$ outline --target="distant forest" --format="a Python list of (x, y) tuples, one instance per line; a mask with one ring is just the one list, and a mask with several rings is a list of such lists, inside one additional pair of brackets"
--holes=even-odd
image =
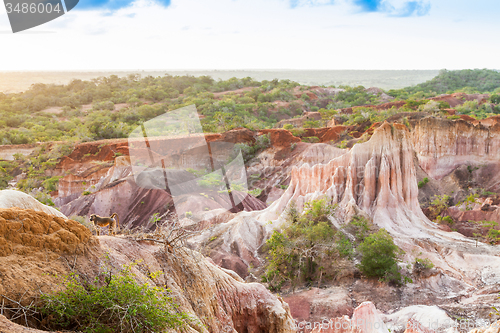
[[(375, 105), (384, 101), (380, 98), (381, 92), (375, 93), (362, 87), (339, 86), (330, 88), (341, 88), (334, 94), (317, 94), (315, 98), (310, 98), (311, 88), (289, 80), (257, 81), (249, 77), (241, 79), (215, 80), (208, 76), (149, 76), (142, 78), (138, 75), (131, 74), (126, 77), (112, 75), (87, 81), (75, 80), (66, 85), (44, 84), (34, 84), (24, 93), (0, 94), (0, 145), (55, 141), (87, 141), (127, 137), (131, 131), (142, 123), (168, 111), (188, 105), (195, 104), (202, 119), (203, 130), (207, 132), (222, 132), (238, 127), (253, 129), (273, 128), (278, 121), (301, 116), (305, 111), (319, 111), (327, 117), (332, 117), (338, 109), (359, 106)], [(443, 70), (435, 78), (416, 86), (385, 92), (397, 100), (415, 101), (445, 93), (459, 92), (474, 93), (490, 93), (493, 104), (498, 104), (497, 97), (500, 92), (500, 73), (492, 70), (473, 70), (451, 71)], [(462, 112), (481, 117), (497, 113), (497, 106), (468, 105)], [(308, 127), (320, 127), (320, 122), (309, 122)], [(343, 120), (350, 121), (345, 115)]]
[(413, 87), (409, 87), (399, 90), (390, 90), (390, 94), (396, 97), (400, 97), (407, 98), (411, 94), (419, 92), (432, 95), (439, 94), (449, 94), (454, 92), (477, 93), (485, 93), (498, 92), (498, 88), (500, 87), (500, 73), (497, 71), (484, 69), (480, 70), (476, 69), (477, 70), (463, 70), (455, 71), (441, 70), (438, 76), (426, 82), (417, 85)]
[[(33, 84), (29, 90), (21, 93), (0, 94), (0, 145), (47, 143), (37, 146), (31, 156), (15, 153), (12, 160), (0, 160), (0, 189), (7, 187), (9, 181), (19, 174), (27, 175), (16, 184), (18, 188), (28, 193), (35, 190), (40, 201), (52, 205), (49, 193), (56, 191), (60, 176), (52, 176), (50, 170), (55, 168), (61, 157), (70, 154), (76, 143), (103, 139), (126, 138), (138, 126), (151, 119), (170, 111), (189, 105), (196, 105), (204, 132), (222, 132), (241, 127), (253, 130), (281, 127), (290, 131), (304, 142), (319, 142), (319, 138), (306, 129), (324, 127), (334, 118), (336, 124), (343, 124), (350, 129), (334, 141), (326, 142), (339, 148), (346, 148), (369, 139), (368, 128), (391, 117), (410, 128), (409, 120), (414, 112), (424, 112), (433, 116), (459, 120), (461, 114), (481, 120), (500, 113), (500, 74), (494, 71), (475, 70), (471, 71), (442, 71), (436, 78), (415, 87), (388, 91), (360, 86), (342, 86), (314, 87), (302, 85), (289, 80), (270, 80), (257, 81), (249, 77), (240, 79), (216, 80), (208, 76), (150, 76), (142, 78), (135, 73), (121, 78), (115, 75), (87, 80), (74, 80), (67, 85), (45, 84)], [(449, 113), (450, 105), (446, 102), (427, 99), (443, 92), (489, 93), (481, 102), (473, 98), (455, 107), (454, 113)], [(262, 135), (254, 145), (240, 144), (246, 162), (258, 151), (269, 145), (269, 137)], [(378, 109), (377, 104), (401, 101)], [(310, 119), (308, 112), (317, 112)]]

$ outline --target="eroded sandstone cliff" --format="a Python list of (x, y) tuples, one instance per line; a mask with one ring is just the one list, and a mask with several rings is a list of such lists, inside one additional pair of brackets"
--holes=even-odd
[[(486, 126), (482, 124), (474, 124), (470, 122), (462, 120), (453, 121), (432, 117), (427, 117), (419, 121), (412, 132), (412, 139), (419, 163), (422, 168), (430, 177), (439, 179), (448, 174), (460, 165), (465, 164), (475, 166), (489, 164), (498, 165), (500, 160), (500, 125)], [(491, 180), (491, 186), (499, 182), (498, 173), (496, 173), (495, 178)]]
[[(268, 208), (260, 212), (242, 212), (226, 223), (219, 225), (194, 240), (198, 245), (213, 236), (221, 240), (214, 252), (220, 263), (227, 263), (229, 268), (238, 259), (247, 265), (257, 265), (262, 263), (258, 250), (270, 232), (279, 227), (283, 220), (282, 214), (293, 200), (299, 208), (307, 201), (325, 196), (339, 205), (338, 212), (332, 221), (338, 228), (354, 214), (361, 214), (370, 217), (376, 225), (389, 231), (399, 247), (405, 251), (404, 263), (412, 263), (416, 257), (430, 259), (436, 267), (432, 274), (419, 278), (404, 288), (396, 290), (390, 287), (363, 280), (355, 280), (348, 294), (356, 304), (366, 301), (374, 301), (381, 311), (391, 311), (415, 305), (438, 305), (452, 312), (458, 313), (466, 306), (467, 316), (486, 317), (494, 304), (498, 302), (497, 296), (500, 279), (500, 251), (497, 247), (481, 243), (476, 246), (475, 242), (455, 232), (445, 232), (423, 214), (418, 201), (415, 150), (412, 139), (417, 136), (416, 131), (411, 133), (405, 125), (384, 123), (377, 128), (368, 142), (356, 145), (351, 149), (325, 159), (325, 155), (317, 154), (317, 159), (309, 158), (307, 163), (292, 168), (290, 184), (285, 193)], [(319, 321), (323, 314), (313, 318)], [(441, 136), (445, 131), (436, 133)], [(445, 121), (449, 127), (451, 121)], [(471, 149), (478, 148), (473, 144)]]
[[(135, 264), (132, 269), (134, 275), (140, 281), (168, 286), (181, 309), (200, 321), (203, 325), (192, 324), (187, 330), (191, 332), (269, 332), (284, 333), (292, 332), (293, 322), (287, 305), (278, 297), (274, 296), (262, 285), (255, 283), (246, 283), (236, 276), (226, 273), (210, 260), (193, 251), (180, 248), (174, 254), (165, 252), (162, 247), (125, 238), (102, 236), (97, 240), (87, 229), (77, 222), (29, 210), (13, 208), (0, 210), (0, 229), (2, 249), (0, 260), (0, 294), (28, 306), (40, 290), (45, 293), (62, 289), (61, 280), (63, 275), (73, 272), (91, 278), (97, 274), (104, 263), (112, 270), (119, 270), (125, 265)], [(12, 327), (13, 331), (18, 328), (0, 319), (0, 327)], [(159, 277), (153, 281), (150, 272), (160, 272)]]

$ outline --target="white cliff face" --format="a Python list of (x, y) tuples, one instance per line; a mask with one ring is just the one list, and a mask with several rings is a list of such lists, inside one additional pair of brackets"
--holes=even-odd
[(16, 207), (24, 209), (30, 209), (46, 213), (52, 215), (64, 218), (68, 218), (66, 216), (56, 209), (43, 204), (31, 196), (23, 192), (15, 190), (2, 190), (0, 193), (0, 208), (9, 208)]
[[(357, 209), (361, 209), (370, 216), (378, 217), (380, 227), (404, 233), (408, 227), (425, 218), (419, 207), (415, 168), (413, 164), (413, 148), (409, 139), (409, 133), (404, 126), (384, 124), (377, 129), (370, 141), (355, 145), (351, 150), (340, 156), (332, 159), (327, 164), (305, 165), (293, 169), (289, 188), (276, 207), (278, 211), (283, 209), (293, 199), (299, 206), (314, 197), (325, 195), (331, 198), (333, 203), (338, 203), (340, 208), (350, 215)], [(387, 216), (390, 221), (386, 221)]]
[(220, 250), (235, 256), (240, 256), (246, 264), (259, 262), (257, 250), (264, 242), (267, 235), (283, 221), (283, 213), (293, 200), (299, 208), (307, 201), (324, 196), (330, 198), (332, 203), (337, 204), (339, 213), (334, 222), (339, 225), (348, 221), (353, 214), (365, 214), (371, 217), (376, 225), (387, 230), (393, 237), (397, 245), (405, 251), (404, 261), (411, 264), (416, 257), (429, 259), (435, 264), (436, 274), (419, 280), (405, 287), (406, 298), (425, 293), (431, 294), (438, 305), (456, 301), (460, 304), (479, 303), (488, 308), (498, 292), (491, 289), (491, 282), (500, 281), (500, 248), (480, 243), (476, 246), (475, 242), (457, 233), (442, 231), (422, 213), (418, 200), (418, 188), (414, 162), (415, 148), (412, 142), (417, 134), (409, 132), (405, 126), (397, 124), (391, 125), (386, 123), (377, 128), (369, 142), (355, 145), (351, 150), (332, 158), (326, 163), (306, 163), (292, 169), (290, 185), (284, 194), (264, 211), (239, 213), (230, 221), (215, 228), (213, 233), (208, 232), (196, 240), (200, 241), (217, 233), (223, 240)]
[(450, 289), (446, 292), (460, 294), (465, 290), (470, 289), (481, 283), (481, 271), (487, 268), (492, 280), (500, 276), (500, 252), (498, 248), (483, 244), (476, 248), (475, 242), (455, 233), (448, 233), (440, 230), (423, 215), (418, 202), (418, 191), (414, 161), (414, 150), (409, 132), (406, 127), (398, 124), (390, 125), (386, 123), (377, 129), (370, 141), (356, 145), (347, 153), (330, 161), (326, 164), (319, 164), (312, 166), (304, 165), (293, 170), (291, 184), (280, 200), (271, 206), (268, 210), (283, 211), (292, 200), (300, 207), (307, 201), (325, 195), (339, 205), (339, 209), (344, 212), (346, 220), (356, 212), (363, 211), (371, 217), (376, 225), (389, 231), (400, 248), (406, 252), (405, 260), (412, 262), (418, 253), (422, 257), (428, 257), (444, 274), (431, 278), (437, 281), (427, 282), (427, 287), (443, 293), (442, 284), (446, 284)]

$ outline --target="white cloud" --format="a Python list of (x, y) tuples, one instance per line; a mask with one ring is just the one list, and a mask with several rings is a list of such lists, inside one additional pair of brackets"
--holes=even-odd
[[(73, 11), (32, 31), (56, 31), (52, 34), (0, 34), (3, 52), (0, 70), (131, 69), (229, 69), (260, 68), (334, 69), (421, 69), (498, 67), (496, 54), (500, 53), (500, 44), (491, 42), (496, 39), (496, 24), (494, 20), (475, 21), (475, 25), (456, 22), (456, 15), (447, 15), (443, 8), (433, 4), (432, 16), (393, 19), (377, 13), (358, 13), (348, 0), (339, 0), (333, 6), (308, 6), (292, 9), (288, 0), (216, 0), (212, 1), (192, 0), (173, 0), (171, 6), (166, 8), (145, 0), (139, 0), (130, 7), (119, 10), (111, 14), (103, 11)], [(3, 21), (0, 14), (0, 29), (9, 30)]]

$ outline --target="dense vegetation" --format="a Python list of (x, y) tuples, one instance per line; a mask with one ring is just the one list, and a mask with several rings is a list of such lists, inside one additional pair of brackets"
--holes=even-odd
[(0, 190), (8, 187), (8, 182), (18, 175), (23, 173), (26, 175), (16, 183), (17, 188), (25, 192), (34, 195), (38, 200), (47, 205), (54, 206), (49, 193), (57, 190), (57, 186), (60, 176), (52, 176), (53, 171), (61, 158), (71, 153), (74, 146), (70, 143), (63, 143), (53, 144), (47, 143), (37, 147), (29, 157), (19, 154), (14, 155), (15, 159), (12, 161), (0, 161)]
[(389, 90), (390, 95), (404, 99), (408, 98), (413, 94), (419, 94), (420, 97), (426, 97), (435, 96), (441, 94), (457, 92), (474, 93), (487, 93), (489, 92), (500, 93), (500, 72), (494, 70), (482, 69), (469, 70), (471, 69), (450, 71), (444, 69), (440, 71), (438, 76), (428, 81), (415, 86), (397, 90)]
[[(129, 265), (116, 274), (111, 273), (96, 277), (93, 282), (86, 282), (79, 276), (74, 274), (66, 277), (63, 291), (42, 295), (42, 304), (40, 304), (40, 311), (46, 318), (47, 328), (52, 329), (83, 330), (88, 333), (133, 332), (158, 332), (167, 329), (179, 329), (191, 320), (188, 315), (178, 310), (178, 306), (168, 290), (160, 286), (153, 286), (147, 283), (138, 283), (134, 278)], [(150, 274), (153, 279), (159, 274)]]
[[(216, 81), (206, 76), (199, 77), (183, 76), (146, 77), (141, 79), (137, 74), (122, 78), (113, 75), (87, 81), (75, 80), (67, 85), (55, 85), (35, 84), (26, 92), (6, 95), (0, 92), (0, 144), (21, 144), (46, 141), (67, 140), (90, 141), (95, 140), (127, 137), (131, 131), (142, 123), (163, 113), (191, 104), (195, 104), (202, 119), (203, 130), (207, 132), (217, 132), (226, 131), (236, 127), (245, 127), (253, 129), (270, 128), (279, 120), (301, 115), (304, 110), (313, 111), (318, 110), (320, 106), (331, 108), (364, 104), (373, 102), (373, 95), (366, 93), (362, 87), (351, 88), (346, 86), (346, 91), (337, 96), (311, 101), (305, 91), (308, 89), (288, 80), (277, 80), (257, 82), (250, 78), (238, 79), (234, 78), (224, 81)], [(223, 93), (243, 88), (239, 93)]]
[[(121, 78), (115, 75), (85, 81), (75, 80), (66, 85), (36, 84), (23, 93), (7, 94), (0, 93), (0, 144), (20, 144), (53, 141), (87, 141), (127, 137), (132, 130), (144, 122), (164, 113), (188, 105), (195, 104), (201, 117), (203, 129), (207, 132), (222, 132), (238, 127), (257, 129), (273, 127), (279, 120), (300, 117), (304, 111), (322, 111), (323, 121), (308, 120), (303, 126), (308, 128), (324, 126), (334, 115), (332, 111), (347, 107), (380, 104), (379, 94), (369, 92), (362, 86), (353, 87), (343, 86), (337, 87), (343, 89), (334, 94), (317, 95), (312, 99), (309, 87), (287, 80), (256, 81), (251, 78), (220, 80), (216, 81), (210, 77), (174, 76), (166, 75), (162, 77), (131, 75)], [(450, 71), (442, 70), (438, 76), (431, 80), (413, 87), (389, 91), (390, 96), (409, 101), (407, 108), (413, 110), (422, 99), (446, 92), (491, 92), (490, 105), (467, 102), (458, 110), (460, 114), (478, 115), (482, 118), (500, 111), (498, 105), (500, 101), (500, 73), (490, 70), (474, 70)], [(372, 121), (379, 121), (395, 113), (379, 114), (372, 111), (370, 116), (362, 115)], [(358, 111), (356, 117), (342, 116), (350, 124), (362, 122)]]
[(397, 264), (399, 255), (403, 253), (394, 243), (392, 238), (386, 230), (380, 229), (378, 232), (370, 235), (361, 243), (358, 249), (362, 255), (361, 264), (360, 262), (359, 269), (367, 276), (371, 276), (386, 279), (384, 280), (397, 282), (401, 281), (401, 275)]
[(354, 269), (353, 261), (356, 257), (361, 260), (358, 269), (367, 277), (375, 277), (385, 281), (400, 284), (405, 281), (397, 265), (402, 252), (394, 243), (390, 235), (383, 229), (377, 230), (367, 218), (356, 215), (339, 230), (330, 222), (329, 217), (335, 213), (336, 206), (329, 204), (326, 198), (305, 202), (304, 209), (300, 214), (294, 204), (290, 206), (286, 215), (286, 221), (280, 231), (276, 229), (266, 243), (266, 250), (268, 263), (262, 280), (267, 283), (271, 290), (279, 290), (287, 284), (293, 288), (299, 285), (309, 285), (335, 279), (342, 262)]

